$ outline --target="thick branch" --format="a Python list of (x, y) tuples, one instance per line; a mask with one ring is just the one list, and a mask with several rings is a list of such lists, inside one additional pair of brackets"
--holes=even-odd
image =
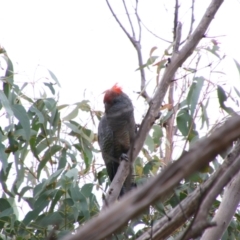
[(224, 162), (211, 176), (207, 181), (202, 184), (195, 190), (177, 206), (166, 214), (166, 216), (162, 218), (155, 224), (151, 230), (149, 230), (139, 237), (137, 240), (148, 240), (152, 235), (152, 239), (157, 239), (166, 238), (171, 233), (184, 224), (186, 220), (190, 218), (198, 208), (201, 197), (206, 194), (209, 190), (221, 177), (228, 169), (236, 161), (238, 156), (240, 156), (240, 149), (238, 144), (233, 150), (227, 157)]
[[(240, 199), (240, 172), (238, 172), (238, 173), (232, 180), (225, 189), (222, 201), (219, 208), (212, 221), (217, 223), (217, 227), (207, 230), (203, 235), (201, 239), (202, 240), (212, 239), (213, 240), (221, 239), (222, 236), (229, 224), (238, 206)], [(238, 166), (237, 170), (240, 169)], [(239, 142), (238, 143), (240, 146)]]
[[(198, 213), (195, 221), (201, 221), (206, 220), (208, 215), (208, 211), (212, 205), (212, 204), (216, 198), (222, 191), (225, 186), (226, 186), (226, 182), (229, 182), (232, 178), (232, 177), (236, 175), (240, 168), (240, 166), (238, 166), (240, 163), (240, 159), (239, 155), (240, 149), (240, 141), (238, 141), (238, 143), (235, 148), (239, 149), (238, 150), (238, 158), (217, 180), (213, 187), (207, 195), (202, 203)], [(228, 197), (230, 196), (229, 194)]]
[(168, 166), (163, 171), (163, 172), (156, 177), (151, 179), (144, 185), (140, 188), (134, 190), (124, 197), (118, 202), (111, 206), (80, 228), (76, 234), (65, 237), (64, 240), (69, 240), (86, 239), (90, 240), (101, 239), (109, 235), (128, 222), (128, 220), (137, 216), (147, 208), (151, 204), (153, 204), (157, 201), (161, 200), (174, 189), (181, 180), (188, 177), (193, 173), (199, 169), (201, 169), (212, 160), (214, 159), (219, 152), (221, 152), (235, 140), (240, 136), (240, 116), (235, 116), (230, 119), (220, 128), (209, 137), (202, 140), (192, 148), (189, 152), (182, 156), (179, 160)]
[[(234, 162), (217, 180), (214, 184), (214, 185), (209, 192), (205, 197), (203, 203), (202, 203), (195, 220), (192, 229), (188, 232), (184, 238), (181, 238), (181, 240), (185, 240), (189, 239), (193, 237), (192, 232), (197, 226), (202, 224), (203, 222), (207, 223), (208, 221), (207, 219), (209, 210), (216, 198), (222, 191), (225, 186), (229, 183), (232, 177), (236, 175), (239, 171), (240, 167), (240, 156), (238, 156), (238, 157)], [(228, 203), (229, 207), (225, 209), (225, 212), (229, 212), (230, 208), (229, 209), (230, 205), (232, 210), (229, 221), (232, 217), (237, 207), (238, 203), (240, 199), (240, 194), (238, 194), (238, 198), (234, 199), (237, 200), (237, 205), (235, 200), (234, 202), (235, 202), (234, 206), (233, 206)], [(218, 235), (210, 235), (213, 237), (208, 237), (204, 239), (218, 240), (219, 239)], [(205, 229), (201, 229), (199, 228), (198, 236), (200, 236)], [(226, 218), (224, 218), (224, 223), (226, 223)], [(223, 234), (225, 229), (221, 229), (224, 231), (221, 231)], [(228, 200), (229, 198), (232, 195), (228, 195)], [(229, 226), (227, 224), (225, 227)], [(214, 219), (213, 222), (215, 222)], [(212, 230), (214, 229), (213, 227)]]

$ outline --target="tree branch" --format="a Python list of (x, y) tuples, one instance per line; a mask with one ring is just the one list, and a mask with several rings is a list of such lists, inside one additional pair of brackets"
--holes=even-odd
[(138, 9), (138, 2), (136, 2), (135, 13), (139, 27), (139, 39), (136, 39), (135, 34), (135, 32), (130, 18), (129, 15), (127, 8), (125, 4), (125, 1), (123, 0), (124, 7), (128, 17), (133, 34), (133, 36), (130, 35), (118, 18), (112, 8), (108, 0), (106, 0), (108, 6), (113, 16), (119, 25), (120, 27), (127, 36), (130, 41), (133, 45), (137, 52), (138, 60), (138, 64), (140, 69), (141, 81), (141, 96), (143, 96), (149, 104), (150, 100), (150, 98), (146, 91), (145, 86), (146, 88), (146, 84), (145, 71), (143, 67), (142, 69), (143, 63), (141, 48), (141, 28), (139, 20), (137, 11)]
[[(238, 173), (227, 186), (224, 192), (223, 198), (217, 212), (213, 218), (212, 221), (217, 223), (217, 227), (214, 228), (210, 230), (210, 229), (206, 231), (205, 232), (202, 237), (201, 240), (206, 240), (210, 239), (215, 240), (220, 239), (227, 228), (238, 206), (240, 199), (240, 172), (238, 172)], [(238, 141), (238, 149), (240, 145)], [(235, 170), (240, 169), (240, 167), (239, 167)], [(230, 176), (231, 177), (235, 175)], [(231, 198), (228, 197), (231, 196)]]
[[(211, 189), (206, 195), (199, 209), (196, 217), (195, 217), (193, 226), (183, 239), (182, 237), (181, 240), (188, 239), (192, 238), (193, 237), (192, 230), (198, 226), (200, 224), (201, 226), (203, 222), (204, 222), (209, 224), (207, 220), (209, 210), (216, 198), (222, 191), (224, 187), (228, 184), (232, 177), (236, 175), (239, 171), (240, 167), (240, 156), (237, 157), (237, 158), (231, 166), (215, 181), (214, 185)], [(217, 240), (220, 238), (216, 236), (218, 235), (210, 235), (213, 237), (209, 238), (204, 238), (206, 239)], [(200, 236), (205, 229), (201, 229), (199, 228), (198, 236), (193, 236), (196, 237)], [(231, 218), (234, 213), (237, 207), (236, 203), (235, 206), (234, 211), (230, 211), (232, 212)], [(226, 219), (224, 217), (224, 223)], [(226, 210), (229, 211), (229, 208)], [(228, 195), (228, 197), (230, 196), (232, 195)], [(222, 233), (225, 231), (221, 231)]]
[(194, 20), (195, 22), (194, 15), (194, 10), (195, 0), (192, 0), (191, 13), (191, 22), (189, 31), (188, 35), (189, 37), (192, 32), (193, 26)]
[(153, 239), (157, 239), (166, 238), (171, 233), (184, 224), (194, 213), (199, 206), (199, 202), (203, 195), (207, 193), (218, 179), (220, 179), (223, 174), (228, 170), (237, 159), (238, 156), (240, 156), (240, 148), (235, 146), (233, 150), (227, 157), (224, 162), (211, 176), (208, 180), (199, 186), (186, 198), (178, 205), (173, 209), (171, 211), (167, 212), (166, 216), (162, 218), (155, 224), (151, 230), (149, 230), (139, 237), (137, 240), (148, 240), (151, 235)]
[(178, 19), (179, 5), (178, 0), (175, 0), (175, 6), (174, 17), (174, 21), (173, 34), (173, 38), (175, 42), (176, 39), (177, 31)]
[[(166, 93), (169, 86), (172, 81), (173, 77), (177, 70), (182, 64), (192, 53), (197, 45), (204, 35), (214, 16), (224, 0), (212, 0), (209, 6), (199, 24), (196, 29), (190, 37), (182, 48), (178, 53), (173, 52), (171, 62), (165, 71), (161, 81), (156, 90), (155, 94), (152, 99), (147, 113), (143, 120), (139, 130), (136, 137), (134, 144), (132, 145), (128, 155), (129, 155), (129, 159), (136, 159), (139, 153), (142, 148), (147, 135), (159, 113), (160, 106), (161, 106)], [(128, 163), (126, 161), (122, 161), (115, 176), (116, 180), (113, 180), (110, 186), (113, 194), (110, 196), (116, 196), (115, 191), (119, 192), (127, 176), (128, 171), (126, 171)], [(117, 201), (113, 198), (110, 199), (107, 197), (109, 203)]]
[[(166, 122), (165, 127), (166, 125), (166, 139), (167, 139), (166, 143), (166, 147), (164, 161), (165, 165), (169, 164), (172, 160), (173, 144), (173, 138), (175, 130), (174, 125), (176, 111), (174, 111), (174, 96), (173, 98), (174, 92), (174, 87), (175, 83), (176, 82), (172, 81), (169, 87), (168, 98), (168, 104), (173, 107), (168, 111), (173, 111), (173, 113)], [(174, 37), (173, 42), (174, 40), (173, 51), (174, 53), (178, 53), (181, 39), (181, 35), (182, 25), (181, 23), (177, 21), (178, 15), (178, 6), (178, 0), (176, 0), (175, 14), (174, 27)], [(176, 22), (176, 27), (175, 25)]]
[(135, 34), (134, 28), (129, 14), (125, 1), (126, 0), (122, 0), (124, 7), (125, 10), (127, 15), (128, 19), (132, 32), (132, 38), (135, 39), (136, 39)]
[(115, 231), (128, 222), (128, 220), (137, 216), (147, 208), (150, 204), (154, 204), (156, 201), (160, 201), (174, 189), (181, 180), (188, 177), (197, 170), (201, 169), (212, 160), (216, 157), (216, 155), (225, 149), (235, 140), (240, 136), (240, 116), (235, 116), (230, 119), (221, 127), (213, 133), (210, 137), (203, 139), (177, 161), (166, 167), (158, 176), (151, 179), (144, 185), (142, 187), (132, 191), (127, 195), (122, 198), (122, 200), (114, 204), (84, 225), (79, 229), (75, 235), (69, 235), (62, 239), (67, 240), (87, 239), (89, 240), (102, 239)]

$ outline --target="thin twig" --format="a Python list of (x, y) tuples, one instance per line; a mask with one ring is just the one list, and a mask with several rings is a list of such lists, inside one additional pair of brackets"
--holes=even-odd
[(118, 18), (112, 8), (108, 0), (106, 0), (106, 2), (113, 16), (119, 25), (121, 29), (122, 29), (129, 39), (135, 48), (139, 47), (137, 46), (137, 42), (133, 38), (127, 31)]
[(151, 34), (155, 37), (161, 40), (170, 44), (172, 43), (172, 42), (161, 37), (156, 34), (149, 29), (143, 22), (139, 16), (140, 15), (137, 15), (139, 19), (139, 20), (144, 28)]
[(127, 15), (128, 19), (132, 32), (132, 37), (135, 41), (136, 40), (134, 28), (129, 14), (125, 1), (126, 0), (122, 0), (124, 7), (125, 10)]
[(194, 12), (195, 0), (192, 0), (191, 11), (191, 20), (190, 27), (188, 35), (188, 38), (191, 34), (193, 29), (193, 25), (195, 21), (194, 14)]
[[(134, 30), (132, 30), (134, 34), (131, 36), (120, 21), (113, 10), (108, 0), (106, 0), (108, 6), (112, 14), (119, 25), (124, 32), (127, 36), (133, 45), (137, 52), (138, 58), (138, 64), (140, 69), (141, 81), (141, 96), (143, 96), (146, 100), (149, 103), (151, 99), (147, 93), (145, 87), (146, 89), (146, 82), (145, 71), (143, 67), (143, 61), (141, 49), (141, 44), (140, 42), (141, 38), (138, 39), (138, 40), (135, 38), (135, 34)], [(138, 17), (137, 9), (138, 5), (136, 4), (135, 10), (135, 14), (137, 18), (138, 22), (139, 26), (140, 24)], [(132, 29), (133, 27), (130, 17), (129, 18), (129, 19), (131, 27)], [(127, 10), (127, 14), (129, 17), (129, 14), (127, 8), (125, 7), (126, 12)], [(141, 25), (139, 31), (141, 32)], [(141, 37), (141, 34), (138, 36)], [(123, 0), (123, 4), (125, 3)]]
[(174, 18), (174, 22), (173, 33), (174, 37), (173, 35), (174, 42), (176, 40), (177, 30), (178, 20), (179, 6), (178, 0), (175, 0), (175, 5)]
[(135, 11), (135, 13), (137, 20), (139, 31), (139, 36), (138, 41), (141, 42), (141, 38), (142, 30), (141, 23), (138, 13), (138, 0), (136, 0)]

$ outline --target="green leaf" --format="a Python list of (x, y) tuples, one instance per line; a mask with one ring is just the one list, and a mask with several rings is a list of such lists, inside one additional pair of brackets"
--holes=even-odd
[(34, 188), (30, 186), (26, 186), (22, 188), (19, 194), (22, 198), (24, 194), (29, 190), (33, 189)]
[(69, 104), (65, 104), (57, 106), (57, 109), (60, 110), (69, 106)]
[(55, 94), (55, 90), (52, 83), (43, 82), (45, 83), (43, 84), (48, 87), (53, 95)]
[(44, 201), (42, 201), (42, 205), (40, 205), (37, 209), (36, 207), (33, 211), (29, 211), (26, 215), (22, 222), (23, 227), (24, 226), (27, 226), (30, 222), (38, 217), (40, 213), (48, 204), (47, 200), (49, 200), (45, 197)]
[(33, 105), (32, 105), (29, 110), (30, 111), (36, 114), (38, 118), (38, 122), (43, 124), (45, 121), (45, 119), (41, 111), (40, 111)]
[(213, 45), (212, 48), (209, 48), (209, 47), (205, 49), (210, 52), (218, 58), (220, 59), (220, 57), (218, 53), (219, 49), (220, 48), (216, 45)]
[[(11, 207), (10, 203), (8, 202), (9, 201), (3, 198), (0, 198), (0, 213), (1, 213), (6, 210), (10, 209)], [(12, 212), (13, 214), (13, 209)]]
[(63, 215), (59, 212), (56, 212), (48, 214), (42, 218), (41, 219), (40, 221), (36, 221), (37, 225), (45, 228), (47, 226), (52, 225), (59, 224), (65, 219), (61, 216)]
[(240, 93), (236, 87), (234, 87), (234, 89), (240, 99)]
[(228, 230), (227, 228), (223, 235), (221, 239), (222, 240), (229, 240), (229, 237)]
[(8, 157), (6, 153), (5, 152), (5, 147), (1, 142), (0, 145), (0, 160), (2, 164), (2, 168), (4, 171), (5, 172), (7, 168), (8, 164), (8, 160), (7, 162)]
[(81, 193), (87, 198), (89, 198), (92, 192), (93, 188), (94, 185), (91, 183), (87, 183), (89, 184), (85, 184), (81, 189)]
[(59, 139), (56, 137), (51, 137), (53, 138), (48, 139), (50, 138), (44, 138), (44, 140), (43, 140), (37, 145), (36, 152), (35, 151), (36, 155), (39, 155), (42, 151), (48, 147), (50, 148), (51, 144), (53, 144), (55, 140), (56, 141)]
[(85, 197), (80, 191), (78, 186), (77, 186), (70, 188), (70, 190), (69, 194), (70, 194), (72, 198), (72, 199), (75, 203), (75, 205), (79, 211), (80, 210), (83, 213), (85, 220), (89, 219), (90, 215), (89, 213), (89, 209), (87, 201)]
[(77, 118), (78, 112), (78, 107), (75, 107), (67, 116), (63, 117), (62, 121), (63, 120), (64, 121), (68, 121), (75, 118), (76, 116)]
[(50, 70), (48, 68), (49, 74), (50, 74), (52, 79), (56, 82), (59, 87), (61, 87), (61, 86), (57, 78), (54, 73)]
[(180, 131), (181, 132), (183, 136), (188, 136), (190, 129), (192, 121), (192, 119), (187, 108), (183, 108), (185, 109), (181, 109), (178, 113), (176, 121), (177, 119), (177, 126)]
[(59, 169), (65, 168), (65, 167), (67, 163), (66, 153), (66, 149), (65, 148), (61, 151), (61, 155), (59, 159), (58, 168)]
[(93, 138), (90, 138), (91, 136), (90, 137), (84, 133), (83, 129), (78, 123), (78, 126), (75, 125), (73, 121), (70, 121), (70, 123), (68, 122), (64, 122), (64, 124), (68, 126), (72, 131), (78, 134), (83, 138), (89, 142), (90, 144), (92, 140), (91, 139)]
[(136, 71), (144, 68), (149, 66), (153, 64), (158, 57), (159, 56), (150, 56), (146, 63), (141, 66), (134, 71)]
[(160, 163), (160, 162), (156, 160), (152, 160), (150, 161), (144, 166), (143, 171), (144, 174), (147, 175), (151, 172), (152, 174), (150, 175), (155, 174), (156, 174), (159, 169)]
[(44, 187), (47, 187), (53, 183), (56, 182), (57, 179), (61, 173), (62, 173), (63, 169), (60, 169), (56, 171), (44, 182)]
[(0, 212), (0, 219), (6, 216), (10, 217), (11, 214), (13, 214), (13, 209), (11, 208), (7, 208), (9, 209), (6, 209)]
[(14, 116), (18, 119), (24, 130), (26, 134), (26, 140), (29, 141), (31, 134), (30, 125), (30, 121), (26, 111), (23, 106), (19, 105), (13, 105), (12, 107), (13, 113), (14, 111)]
[(10, 223), (11, 219), (12, 216), (10, 216), (14, 213), (11, 205), (8, 200), (4, 199), (5, 198), (0, 198), (0, 229), (2, 229), (6, 223)]
[(44, 101), (46, 107), (50, 112), (54, 110), (52, 109), (55, 109), (57, 104), (56, 100), (53, 98), (46, 98)]
[(90, 102), (87, 100), (83, 100), (83, 101), (76, 103), (75, 103), (79, 109), (81, 109), (83, 111), (89, 112), (91, 109), (90, 105), (88, 103)]
[(221, 108), (227, 112), (228, 114), (232, 115), (232, 114), (236, 112), (231, 108), (226, 106), (224, 102), (228, 99), (227, 98), (226, 94), (224, 90), (221, 86), (217, 85), (217, 91), (219, 103)]
[(78, 170), (76, 168), (72, 168), (74, 169), (71, 169), (65, 173), (65, 176), (69, 178), (72, 178), (76, 181), (78, 178)]
[(148, 147), (149, 151), (153, 152), (155, 148), (154, 142), (150, 135), (148, 134), (145, 140), (145, 143)]
[(217, 85), (217, 91), (219, 102), (219, 103), (221, 107), (224, 106), (224, 102), (228, 99), (227, 98), (226, 94), (224, 90), (221, 86)]
[(66, 192), (61, 189), (60, 189), (58, 190), (57, 191), (53, 199), (50, 207), (49, 212), (53, 212), (56, 205), (60, 199), (65, 193)]
[(194, 113), (197, 105), (198, 104), (198, 100), (203, 86), (204, 82), (205, 79), (202, 77), (196, 77), (198, 78), (194, 78), (194, 80), (190, 88), (187, 98), (187, 102), (190, 109), (191, 116), (193, 116)]
[(153, 128), (153, 138), (154, 144), (159, 145), (160, 145), (161, 139), (163, 136), (162, 128), (158, 125), (153, 125), (152, 130)]
[(65, 175), (63, 175), (60, 180), (61, 188), (65, 191), (66, 191), (74, 184), (72, 178), (69, 177)]
[(42, 169), (44, 168), (48, 161), (50, 161), (52, 157), (53, 156), (62, 149), (62, 146), (56, 145), (54, 145), (48, 149), (45, 153), (38, 167), (37, 172), (37, 178), (39, 179), (41, 172)]
[(195, 129), (191, 129), (190, 134), (189, 132), (188, 138), (187, 138), (190, 143), (191, 141), (191, 144), (195, 143), (199, 138), (199, 134), (198, 133)]
[(209, 100), (208, 99), (206, 105), (202, 104), (202, 103), (200, 104), (202, 113), (201, 116), (202, 122), (201, 129), (203, 128), (205, 121), (208, 129), (209, 127), (209, 119), (207, 113), (207, 108)]
[(55, 132), (55, 130), (60, 128), (61, 125), (60, 114), (57, 108), (56, 108), (51, 112), (51, 116), (50, 121), (53, 131)]
[(85, 145), (82, 146), (84, 147), (82, 151), (84, 158), (84, 162), (86, 166), (85, 172), (87, 172), (90, 168), (92, 162), (93, 156), (91, 149), (89, 149), (89, 147)]
[(6, 111), (9, 115), (10, 116), (14, 116), (13, 111), (12, 111), (10, 103), (6, 96), (2, 90), (0, 90), (0, 101), (2, 105), (5, 109)]
[(240, 65), (237, 60), (233, 59), (237, 68), (237, 69), (239, 73), (240, 76)]

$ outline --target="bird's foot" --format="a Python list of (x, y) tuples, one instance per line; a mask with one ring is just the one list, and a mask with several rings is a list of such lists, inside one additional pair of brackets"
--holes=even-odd
[(128, 155), (124, 153), (122, 153), (120, 157), (120, 161), (124, 161), (123, 160), (128, 162), (129, 160)]

